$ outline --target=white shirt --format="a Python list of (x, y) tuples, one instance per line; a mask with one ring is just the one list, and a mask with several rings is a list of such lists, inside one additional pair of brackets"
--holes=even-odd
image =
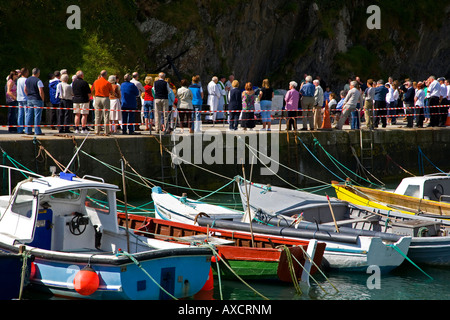
[(396, 89), (393, 94), (393, 98), (392, 101), (395, 101), (399, 99), (399, 91)]
[(425, 94), (423, 89), (419, 89), (421, 90), (416, 90), (415, 98), (417, 98), (417, 100), (415, 104), (415, 106), (418, 106), (423, 107), (424, 105)]
[(442, 98), (446, 99), (448, 95), (447, 90), (447, 86), (445, 84), (441, 84), (441, 88), (440, 95)]
[(389, 105), (389, 103), (394, 101), (394, 91), (391, 86), (389, 89), (388, 87), (388, 92), (386, 96), (386, 101)]
[(144, 86), (143, 86), (141, 82), (135, 79), (130, 80), (130, 82), (134, 84), (135, 84), (135, 85), (138, 89), (140, 93), (141, 94), (145, 92)]
[(208, 93), (210, 96), (214, 96), (218, 98), (222, 95), (221, 94), (218, 85), (213, 81), (212, 81), (207, 85)]
[(447, 99), (450, 99), (450, 85), (447, 85)]
[(438, 81), (436, 80), (434, 80), (430, 85), (428, 88), (428, 96), (431, 97), (440, 97), (440, 93), (441, 87)]
[(24, 91), (25, 87), (25, 83), (27, 79), (28, 78), (22, 77), (20, 77), (17, 81), (17, 85), (16, 83), (17, 89), (17, 101), (27, 101), (27, 96)]

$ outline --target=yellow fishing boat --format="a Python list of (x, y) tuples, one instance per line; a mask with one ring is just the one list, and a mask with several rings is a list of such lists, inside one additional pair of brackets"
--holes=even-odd
[(446, 195), (445, 191), (450, 189), (450, 176), (446, 174), (434, 174), (417, 177), (404, 178), (394, 191), (389, 191), (355, 186), (347, 183), (341, 184), (335, 181), (331, 181), (337, 196), (341, 200), (349, 202), (354, 204), (387, 210), (394, 210), (409, 214), (422, 214), (444, 216), (450, 216), (450, 195)]

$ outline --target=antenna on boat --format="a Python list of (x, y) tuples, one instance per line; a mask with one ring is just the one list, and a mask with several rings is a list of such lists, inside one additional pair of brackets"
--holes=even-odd
[(128, 219), (127, 200), (126, 186), (125, 177), (124, 159), (123, 158), (120, 160), (121, 164), (122, 179), (123, 187), (124, 199), (125, 207), (126, 227), (126, 231), (127, 247), (129, 253), (130, 251), (129, 232), (129, 226), (128, 228), (129, 223)]
[(77, 149), (73, 157), (63, 172), (66, 173), (67, 173), (67, 171), (70, 166), (74, 160), (75, 158), (78, 154), (78, 153), (81, 149), (86, 140), (89, 135), (89, 130), (85, 138), (82, 143)]

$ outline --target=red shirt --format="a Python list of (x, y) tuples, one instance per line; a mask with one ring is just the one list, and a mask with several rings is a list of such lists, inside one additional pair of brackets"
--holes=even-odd
[(152, 86), (148, 85), (146, 85), (144, 86), (145, 92), (144, 101), (154, 101), (154, 98), (152, 92)]
[(100, 97), (109, 97), (111, 92), (113, 92), (112, 84), (104, 78), (102, 77), (101, 77), (95, 81), (93, 85), (94, 93), (95, 96)]

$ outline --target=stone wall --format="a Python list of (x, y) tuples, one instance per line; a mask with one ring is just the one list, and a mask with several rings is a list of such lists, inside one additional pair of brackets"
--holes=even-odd
[[(122, 185), (120, 169), (122, 155), (133, 169), (140, 175), (151, 179), (144, 182), (137, 176), (132, 178), (137, 182), (128, 181), (127, 189), (132, 197), (150, 195), (150, 188), (162, 181), (162, 174), (169, 185), (163, 185), (167, 189), (171, 185), (187, 186), (204, 190), (214, 190), (224, 185), (229, 181), (226, 177), (232, 178), (238, 175), (243, 175), (243, 165), (239, 163), (237, 152), (237, 144), (232, 147), (234, 150), (224, 150), (224, 164), (207, 164), (172, 166), (170, 155), (164, 151), (161, 159), (161, 146), (155, 137), (134, 137), (102, 138), (88, 138), (69, 169), (79, 176), (90, 175), (101, 177), (107, 182)], [(350, 171), (358, 172), (358, 159), (360, 152), (360, 140), (359, 131), (323, 131), (319, 132), (300, 132), (297, 139), (296, 134), (283, 132), (279, 135), (279, 165), (275, 175), (261, 175), (261, 168), (267, 168), (258, 161), (251, 166), (248, 149), (246, 153), (244, 167), (247, 179), (252, 172), (252, 181), (282, 186), (294, 185), (300, 188), (320, 185), (320, 181), (328, 183), (332, 180), (338, 180), (335, 174), (344, 179), (348, 176), (354, 178)], [(450, 152), (450, 129), (420, 130), (407, 130), (395, 129), (374, 131), (374, 167), (371, 173), (381, 181), (393, 180), (398, 182), (401, 178), (409, 175), (407, 171), (418, 176), (422, 167), (419, 156), (419, 147), (432, 164), (422, 157), (425, 173), (437, 172), (435, 166), (446, 172), (450, 171), (448, 156)], [(82, 143), (82, 139), (58, 139), (46, 138), (37, 140), (31, 139), (21, 139), (14, 141), (0, 141), (0, 147), (11, 157), (33, 171), (45, 175), (49, 174), (49, 168), (56, 165), (55, 160), (65, 166), (71, 161), (76, 147)], [(173, 151), (169, 136), (163, 138), (163, 146)], [(225, 155), (232, 151), (234, 158), (233, 164), (226, 164)], [(211, 146), (212, 141), (203, 141), (203, 150)], [(11, 165), (7, 158), (3, 156), (3, 164)], [(194, 137), (186, 135), (183, 139), (191, 139), (193, 144)], [(336, 168), (336, 162), (341, 163), (344, 167)], [(267, 155), (277, 154), (268, 149)], [(48, 150), (48, 155), (40, 146)], [(5, 179), (1, 182), (5, 189)], [(127, 171), (133, 172), (128, 166)], [(24, 178), (17, 175), (17, 179)]]

